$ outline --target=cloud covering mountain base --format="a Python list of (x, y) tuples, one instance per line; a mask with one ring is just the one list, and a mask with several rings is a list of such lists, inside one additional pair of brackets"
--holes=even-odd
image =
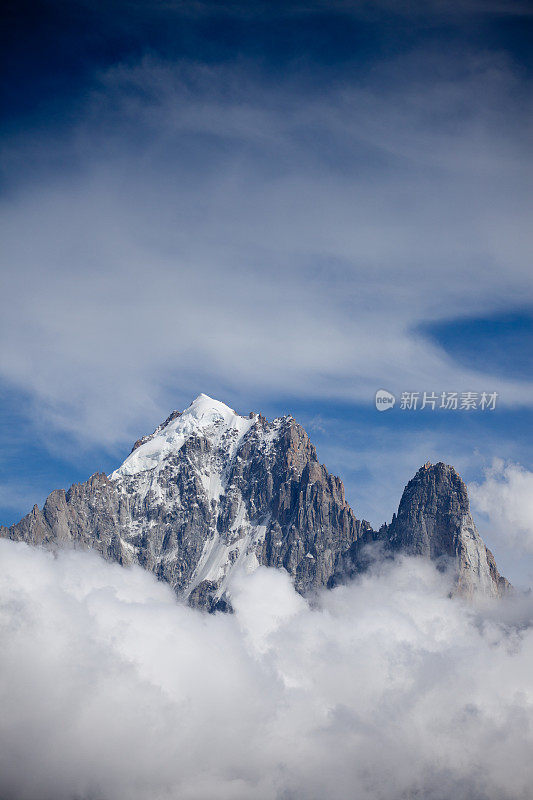
[(18, 543), (0, 541), (2, 580), (0, 587), (0, 796), (6, 800), (121, 800), (279, 798), (329, 798), (456, 800), (528, 798), (533, 780), (533, 673), (533, 601), (528, 597), (477, 607), (449, 598), (447, 579), (424, 561), (408, 560), (382, 566), (359, 581), (323, 594), (312, 605), (295, 593), (286, 574), (262, 568), (233, 585), (234, 615), (205, 615), (177, 603), (170, 589), (142, 571), (108, 564), (92, 554), (68, 552), (56, 556)]

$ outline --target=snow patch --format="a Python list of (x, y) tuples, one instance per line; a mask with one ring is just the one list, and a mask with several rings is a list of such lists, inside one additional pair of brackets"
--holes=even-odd
[[(215, 445), (220, 443), (225, 434), (229, 435), (231, 455), (236, 449), (241, 439), (250, 429), (257, 419), (257, 415), (247, 418), (239, 415), (223, 403), (213, 399), (204, 394), (200, 394), (181, 415), (174, 418), (165, 426), (158, 429), (146, 442), (135, 449), (125, 460), (122, 465), (109, 476), (111, 480), (119, 480), (124, 477), (156, 469), (170, 455), (177, 453), (191, 436), (200, 435), (210, 438)], [(208, 491), (214, 498), (219, 488), (215, 481)]]

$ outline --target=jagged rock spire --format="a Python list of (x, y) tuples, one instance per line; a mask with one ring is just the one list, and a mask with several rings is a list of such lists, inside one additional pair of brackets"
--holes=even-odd
[(391, 549), (413, 555), (426, 556), (444, 565), (451, 562), (457, 571), (458, 588), (461, 593), (470, 595), (478, 591), (498, 596), (508, 585), (507, 581), (499, 575), (492, 554), (485, 546), (476, 528), (470, 510), (467, 489), (454, 467), (440, 462), (434, 465), (427, 461), (408, 483), (403, 493), (396, 516), (386, 530), (387, 546)]

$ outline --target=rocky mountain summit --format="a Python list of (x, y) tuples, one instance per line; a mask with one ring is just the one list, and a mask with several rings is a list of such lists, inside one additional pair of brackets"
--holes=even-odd
[(453, 467), (440, 462), (432, 466), (428, 461), (407, 485), (402, 496), (397, 514), (384, 532), (388, 549), (408, 554), (428, 557), (444, 566), (452, 560), (456, 565), (458, 589), (461, 594), (470, 596), (478, 591), (488, 594), (500, 595), (510, 587), (508, 581), (499, 575), (493, 555), (484, 544), (476, 528), (470, 510), (466, 486)]
[(139, 439), (122, 465), (109, 476), (99, 472), (85, 482), (50, 494), (41, 511), (37, 506), (15, 526), (0, 529), (0, 536), (48, 547), (70, 546), (94, 549), (105, 558), (125, 565), (137, 563), (171, 585), (177, 594), (192, 605), (212, 610), (227, 608), (227, 587), (236, 570), (254, 570), (259, 564), (287, 569), (298, 591), (304, 594), (338, 583), (366, 567), (365, 545), (377, 541), (388, 555), (401, 552), (428, 557), (455, 569), (458, 592), (469, 595), (479, 592), (499, 597), (508, 585), (477, 532), (470, 513), (466, 487), (453, 468), (441, 463), (422, 467), (407, 486), (391, 524), (374, 532), (368, 522), (358, 520), (346, 501), (342, 480), (327, 473), (304, 429), (289, 415), (270, 422), (258, 413), (243, 418), (227, 406), (202, 394), (184, 412), (174, 412), (150, 435)]

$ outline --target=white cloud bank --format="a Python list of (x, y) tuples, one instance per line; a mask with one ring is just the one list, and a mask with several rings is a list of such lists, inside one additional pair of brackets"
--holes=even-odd
[(488, 516), (490, 524), (506, 543), (519, 550), (533, 553), (533, 473), (518, 464), (506, 462), (502, 459), (494, 459), (491, 467), (485, 470), (485, 479), (481, 484), (473, 483), (469, 485), (469, 495), (475, 508)]
[(138, 569), (126, 570), (89, 554), (65, 553), (56, 558), (22, 544), (1, 541), (0, 624), (0, 796), (5, 800), (157, 800), (344, 799), (527, 800), (533, 780), (533, 657), (532, 602), (523, 599), (480, 611), (448, 598), (446, 582), (428, 564), (410, 561), (324, 595), (314, 609), (294, 592), (285, 574), (263, 569), (234, 586), (235, 615), (206, 616), (176, 603), (169, 589)]

